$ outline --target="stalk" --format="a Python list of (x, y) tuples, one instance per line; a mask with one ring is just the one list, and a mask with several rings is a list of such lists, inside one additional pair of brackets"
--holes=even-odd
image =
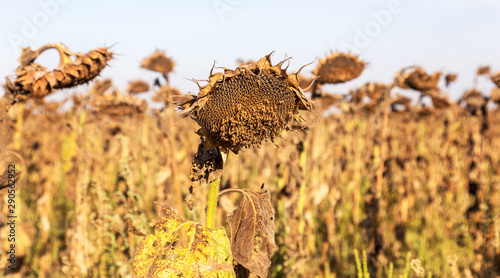
[[(207, 222), (206, 227), (211, 229), (215, 228), (217, 215), (217, 208), (219, 191), (220, 187), (221, 175), (209, 183), (208, 203), (207, 206)], [(222, 172), (228, 153), (223, 151), (218, 148), (219, 153), (222, 158), (222, 165), (220, 170), (222, 174)]]

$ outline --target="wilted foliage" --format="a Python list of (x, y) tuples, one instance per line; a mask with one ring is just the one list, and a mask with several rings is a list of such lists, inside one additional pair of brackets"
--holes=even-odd
[[(32, 99), (14, 104), (9, 94), (0, 101), (0, 168), (9, 162), (18, 165), (16, 203), (21, 209), (17, 217), (19, 268), (11, 272), (6, 267), (5, 251), (0, 254), (1, 275), (9, 277), (140, 277), (168, 275), (234, 277), (232, 259), (261, 276), (290, 277), (419, 277), (495, 277), (499, 274), (500, 234), (500, 111), (495, 103), (487, 110), (488, 101), (500, 103), (499, 89), (494, 87), (489, 98), (477, 90), (467, 91), (457, 105), (437, 88), (436, 73), (429, 75), (422, 71), (415, 78), (424, 80), (419, 95), (432, 98), (432, 106), (412, 107), (409, 98), (397, 94), (392, 84), (368, 83), (350, 97), (322, 92), (316, 100), (323, 110), (334, 104), (339, 113), (304, 113), (304, 118), (317, 117), (316, 125), (300, 124), (301, 132), (281, 133), (280, 149), (268, 143), (232, 156), (223, 170), (220, 198), (216, 229), (204, 228), (206, 200), (198, 198), (208, 192), (207, 186), (199, 186), (191, 208), (182, 200), (192, 194), (192, 180), (211, 179), (205, 175), (220, 164), (203, 144), (196, 150), (199, 140), (193, 121), (180, 121), (172, 106), (147, 113), (146, 103), (130, 95), (124, 95), (107, 80), (97, 80), (87, 93), (72, 95), (73, 107), (62, 109), (64, 103)], [(198, 96), (176, 95), (185, 110), (181, 115), (191, 115), (207, 126), (225, 126), (209, 120), (213, 112), (223, 124), (225, 118), (243, 120), (237, 113), (279, 118), (269, 122), (290, 120), (291, 129), (298, 126), (287, 113), (295, 114), (300, 108), (311, 111), (312, 105), (299, 88), (297, 74), (288, 74), (266, 57), (260, 61), (212, 75)], [(0, 241), (4, 242), (7, 226), (7, 190), (0, 190)], [(412, 73), (402, 72), (399, 85), (408, 88), (414, 83), (405, 81)], [(228, 125), (223, 131), (238, 137), (240, 125)], [(166, 99), (175, 96), (173, 87), (163, 86)], [(153, 202), (175, 205), (175, 210), (167, 206), (154, 207)], [(252, 188), (264, 181), (268, 185), (258, 190)], [(149, 222), (159, 209), (160, 219)], [(253, 145), (234, 140), (245, 148)], [(269, 90), (283, 99), (273, 99)], [(262, 133), (271, 134), (277, 126)], [(223, 222), (225, 214), (229, 216), (227, 225)], [(237, 99), (228, 101), (221, 96)]]
[(177, 215), (173, 209), (165, 205), (161, 205), (160, 219), (151, 223), (152, 231), (145, 235), (136, 249), (132, 261), (132, 272), (134, 276), (139, 278), (146, 277), (172, 277), (176, 276), (191, 277), (237, 277), (234, 273), (229, 241), (223, 227), (211, 230), (198, 223), (184, 221)]
[(243, 200), (235, 210), (227, 216), (227, 221), (229, 225), (231, 233), (231, 249), (235, 260), (246, 268), (252, 273), (259, 275), (259, 277), (267, 277), (269, 267), (271, 266), (271, 257), (277, 249), (275, 242), (275, 227), (274, 223), (275, 211), (271, 203), (270, 194), (267, 185), (263, 184), (258, 191), (247, 189), (229, 189), (221, 192), (219, 195), (230, 192), (237, 192), (243, 194)]

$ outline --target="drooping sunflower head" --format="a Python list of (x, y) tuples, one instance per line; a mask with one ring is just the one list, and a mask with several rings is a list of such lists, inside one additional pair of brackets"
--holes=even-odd
[(490, 76), (491, 81), (499, 88), (500, 88), (500, 72), (493, 74)]
[(167, 74), (173, 71), (175, 66), (175, 63), (172, 58), (166, 56), (165, 51), (163, 51), (156, 49), (154, 53), (148, 57), (142, 60), (140, 66), (145, 69), (166, 74)]
[(288, 74), (285, 69), (280, 68), (284, 61), (275, 65), (271, 65), (270, 54), (255, 63), (238, 67), (234, 70), (225, 69), (224, 73), (211, 73), (208, 84), (200, 88), (198, 95), (187, 109), (191, 115), (201, 127), (198, 133), (206, 138), (205, 149), (217, 146), (231, 150), (236, 153), (242, 148), (250, 147), (254, 145), (259, 145), (262, 141), (273, 140), (298, 116), (298, 110), (312, 111), (314, 105), (304, 94), (299, 86), (298, 73)]
[[(398, 73), (395, 79), (395, 85), (402, 88), (406, 89), (410, 88), (421, 92), (436, 89), (438, 89), (438, 83), (442, 73), (440, 72), (436, 72), (431, 75), (427, 74), (421, 67), (416, 66), (414, 67), (409, 67), (402, 70)], [(409, 72), (407, 71), (409, 68), (413, 68), (413, 70)]]
[(332, 52), (330, 56), (327, 56), (320, 60), (318, 66), (313, 72), (314, 75), (319, 76), (317, 80), (317, 84), (334, 84), (346, 82), (352, 80), (356, 78), (361, 74), (367, 64), (354, 55), (337, 52)]

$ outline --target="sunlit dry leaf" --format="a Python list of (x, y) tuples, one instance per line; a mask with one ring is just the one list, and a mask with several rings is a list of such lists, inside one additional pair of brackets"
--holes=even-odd
[(235, 260), (253, 273), (262, 277), (267, 277), (268, 269), (271, 264), (270, 258), (277, 249), (275, 242), (275, 231), (274, 218), (275, 212), (272, 206), (267, 185), (263, 184), (259, 191), (247, 189), (230, 189), (222, 191), (221, 194), (228, 192), (238, 192), (243, 194), (243, 199), (234, 212), (227, 216), (227, 221), (230, 227), (231, 233), (231, 249)]
[[(224, 229), (220, 228), (209, 230), (199, 223), (183, 221), (169, 206), (157, 204), (161, 206), (160, 219), (150, 224), (151, 229), (141, 241), (134, 253), (132, 261), (132, 273), (134, 277), (221, 277), (236, 277), (233, 268), (232, 258), (228, 239)], [(181, 239), (182, 235), (187, 238), (187, 242), (183, 243)]]

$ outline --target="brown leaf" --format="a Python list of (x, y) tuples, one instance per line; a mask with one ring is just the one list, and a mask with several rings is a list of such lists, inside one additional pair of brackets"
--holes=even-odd
[(235, 260), (253, 273), (261, 277), (267, 277), (268, 269), (271, 264), (270, 258), (277, 249), (275, 242), (274, 210), (271, 204), (269, 191), (266, 184), (263, 184), (259, 191), (247, 189), (230, 189), (222, 191), (221, 194), (228, 192), (241, 192), (244, 196), (242, 201), (232, 214), (227, 216), (227, 221), (230, 227), (231, 233), (231, 249)]

